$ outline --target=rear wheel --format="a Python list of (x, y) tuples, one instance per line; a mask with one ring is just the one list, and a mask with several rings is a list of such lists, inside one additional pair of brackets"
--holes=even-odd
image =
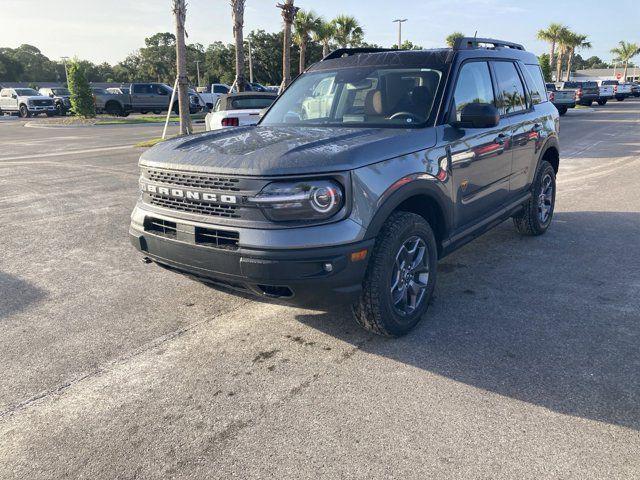
[(564, 106), (560, 106), (559, 108), (558, 106), (558, 111), (561, 116), (565, 115), (567, 113), (568, 109), (568, 107)]
[(535, 236), (543, 234), (550, 226), (554, 211), (555, 204), (556, 184), (555, 172), (551, 164), (544, 160), (540, 163), (532, 188), (532, 196), (523, 206), (523, 210), (513, 217), (514, 224), (519, 233), (524, 235)]
[(602, 106), (606, 105), (607, 101), (608, 100), (604, 99), (602, 100), (598, 100), (598, 104), (601, 106)]
[(396, 212), (391, 215), (382, 228), (372, 252), (363, 284), (363, 289), (360, 299), (353, 309), (356, 321), (364, 328), (377, 334), (394, 337), (402, 336), (414, 328), (428, 308), (436, 281), (437, 261), (437, 246), (433, 232), (427, 221), (421, 216), (406, 212)]
[(161, 114), (163, 112), (160, 110), (153, 110), (153, 113), (157, 115)]
[(29, 118), (31, 115), (26, 105), (21, 105), (19, 108), (19, 116), (22, 118)]
[(178, 115), (179, 113), (179, 104), (176, 100), (176, 102), (174, 102), (172, 110), (174, 114)]
[(621, 102), (625, 100), (624, 97), (617, 97), (616, 100), (620, 102)]

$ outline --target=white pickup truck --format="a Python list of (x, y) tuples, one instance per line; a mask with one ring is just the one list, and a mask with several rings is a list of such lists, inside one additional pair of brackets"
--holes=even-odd
[(609, 85), (613, 86), (615, 99), (619, 101), (623, 101), (627, 98), (632, 95), (632, 88), (630, 84), (623, 84), (616, 80), (605, 80), (601, 82), (601, 86), (609, 86)]
[(206, 106), (209, 110), (213, 109), (221, 95), (228, 94), (231, 87), (225, 84), (215, 83), (210, 86), (209, 90), (205, 87), (198, 87), (196, 90), (201, 104), (204, 103), (203, 108)]
[(599, 93), (597, 103), (601, 106), (605, 105), (607, 102), (615, 97), (614, 85), (610, 85), (600, 84), (599, 87)]
[(8, 113), (11, 114), (17, 114), (24, 119), (45, 112), (47, 116), (53, 116), (58, 114), (54, 103), (54, 99), (47, 96), (42, 95), (36, 90), (29, 88), (5, 88), (0, 91), (0, 114)]

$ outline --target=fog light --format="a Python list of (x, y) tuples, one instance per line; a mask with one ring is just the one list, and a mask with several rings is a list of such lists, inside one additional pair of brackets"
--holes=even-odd
[(323, 269), (327, 272), (332, 272), (333, 270), (333, 265), (330, 263), (324, 263), (323, 265)]
[(350, 258), (352, 262), (363, 261), (366, 257), (368, 252), (367, 248), (362, 250), (358, 251), (351, 254)]

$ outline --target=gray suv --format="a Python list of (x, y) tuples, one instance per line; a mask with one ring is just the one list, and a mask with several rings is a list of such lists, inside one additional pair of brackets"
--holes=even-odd
[(510, 217), (517, 230), (524, 235), (540, 235), (548, 229), (553, 217), (559, 159), (558, 112), (548, 99), (537, 58), (518, 44), (490, 39), (462, 38), (451, 50), (393, 51), (374, 49), (339, 49), (311, 67), (276, 100), (257, 126), (227, 129), (166, 141), (141, 155), (140, 197), (131, 217), (130, 238), (145, 260), (209, 284), (294, 304), (332, 307), (341, 302), (352, 303), (355, 318), (363, 327), (382, 335), (399, 336), (413, 329), (427, 309), (435, 286), (438, 260)]

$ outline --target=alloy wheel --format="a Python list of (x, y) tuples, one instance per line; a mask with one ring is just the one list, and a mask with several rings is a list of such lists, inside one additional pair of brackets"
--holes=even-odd
[(399, 315), (406, 316), (412, 314), (421, 304), (424, 299), (429, 279), (429, 257), (426, 242), (418, 236), (413, 236), (404, 242), (397, 252), (395, 259), (390, 290), (393, 307)]

